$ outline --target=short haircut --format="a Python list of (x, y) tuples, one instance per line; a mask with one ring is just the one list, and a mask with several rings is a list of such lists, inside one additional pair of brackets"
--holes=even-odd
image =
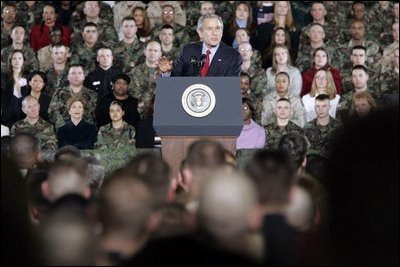
[(354, 70), (363, 70), (368, 76), (368, 70), (365, 66), (361, 65), (357, 65), (353, 67), (351, 71), (351, 75), (352, 74)]
[(366, 3), (363, 1), (354, 1), (352, 5), (352, 11), (354, 8), (354, 6), (360, 4), (364, 6), (365, 9), (366, 7)]
[(81, 158), (81, 151), (77, 148), (76, 147), (71, 145), (67, 145), (57, 150), (54, 156), (54, 160), (57, 161), (64, 160), (77, 159)]
[(312, 23), (310, 27), (310, 29), (315, 26), (318, 26), (322, 28), (325, 33), (325, 30), (322, 24), (318, 23)]
[(134, 21), (136, 23), (135, 19), (131, 16), (126, 16), (122, 19), (121, 24), (122, 25), (124, 21)]
[(291, 104), (290, 100), (287, 98), (281, 97), (283, 98), (278, 99), (276, 103), (283, 102), (289, 102), (287, 103)]
[(221, 166), (225, 164), (225, 150), (223, 146), (219, 143), (214, 141), (208, 140), (200, 140), (195, 142), (189, 147), (186, 160), (187, 164), (191, 168), (213, 168)]
[(260, 150), (254, 154), (252, 159), (246, 167), (246, 171), (252, 180), (254, 181), (259, 193), (259, 203), (264, 205), (273, 206), (278, 206), (287, 205), (289, 198), (289, 192), (293, 182), (295, 170), (293, 165), (287, 153), (277, 150)]
[(357, 45), (355, 46), (353, 46), (351, 50), (353, 52), (355, 50), (364, 50), (366, 54), (367, 50), (367, 48), (365, 46)]
[(98, 31), (98, 27), (96, 23), (92, 22), (86, 22), (83, 27), (83, 31), (84, 31), (86, 27), (95, 27)]
[(199, 18), (197, 26), (197, 30), (203, 30), (203, 25), (205, 20), (208, 19), (216, 19), (220, 22), (219, 23), (222, 31), (224, 27), (224, 24), (220, 16), (219, 16), (215, 14), (205, 14)]
[(175, 31), (173, 27), (172, 26), (168, 24), (164, 24), (161, 28), (161, 31), (165, 29), (170, 29), (174, 32)]
[(19, 168), (28, 169), (33, 168), (29, 165), (36, 163), (36, 158), (40, 151), (40, 147), (38, 139), (33, 135), (29, 133), (17, 133), (12, 139), (10, 145), (10, 154), (17, 164)]
[(294, 165), (297, 169), (301, 166), (303, 162), (306, 157), (308, 149), (308, 144), (307, 140), (304, 136), (297, 133), (289, 133), (283, 136), (282, 136), (279, 142), (279, 144), (278, 149), (284, 151), (288, 154)]
[(277, 77), (281, 75), (285, 75), (288, 79), (290, 84), (290, 77), (288, 73), (286, 72), (280, 72), (278, 73), (277, 73), (275, 77), (275, 82), (277, 78)]
[(329, 102), (330, 98), (327, 94), (320, 94), (316, 97), (315, 101), (323, 101), (328, 100)]

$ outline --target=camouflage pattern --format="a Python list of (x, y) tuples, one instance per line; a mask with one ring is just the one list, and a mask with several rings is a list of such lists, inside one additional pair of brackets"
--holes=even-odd
[[(347, 12), (349, 12), (345, 9), (344, 9), (342, 5), (338, 4), (339, 1), (332, 1), (328, 2), (328, 1), (323, 3), (327, 11), (327, 13), (326, 20), (334, 25), (336, 25), (335, 27), (343, 21), (345, 21), (347, 16)], [(336, 37), (335, 35), (334, 40), (336, 40), (337, 36)]]
[[(276, 105), (277, 101), (281, 98), (276, 91), (270, 93), (264, 98), (263, 103), (262, 121), (262, 125), (267, 125), (275, 121), (276, 121), (276, 113), (275, 115)], [(290, 120), (295, 123), (301, 127), (303, 127), (305, 123), (305, 110), (302, 103), (300, 98), (292, 93), (290, 92), (283, 98), (287, 98), (291, 103), (292, 115)]]
[(332, 149), (331, 143), (335, 139), (338, 132), (342, 127), (342, 122), (331, 117), (328, 125), (324, 126), (319, 125), (316, 118), (305, 125), (304, 130), (305, 135), (309, 141), (310, 145), (308, 152), (308, 154), (318, 154), (325, 157), (329, 158), (329, 155)]
[[(347, 42), (347, 43), (337, 46), (335, 52), (331, 58), (332, 58), (332, 66), (333, 66), (339, 69), (343, 67), (346, 62), (350, 61), (351, 54), (351, 50), (354, 45), (352, 41)], [(366, 57), (367, 55), (366, 65), (373, 67), (376, 64), (380, 62), (381, 56), (379, 46), (375, 41), (371, 41), (369, 40), (367, 41), (363, 41), (365, 42), (361, 45), (367, 48), (367, 52)]]
[(55, 90), (65, 87), (69, 85), (68, 76), (68, 66), (66, 66), (63, 72), (59, 74), (55, 71), (54, 67), (52, 65), (52, 67), (45, 71), (45, 73), (47, 77), (47, 83), (45, 89), (44, 87), (44, 92), (51, 96), (57, 91)]
[(393, 61), (394, 53), (397, 50), (399, 50), (399, 43), (397, 42), (393, 42), (393, 43), (387, 46), (383, 51), (383, 55), (381, 60), (382, 72), (386, 72), (386, 70), (391, 69), (392, 61)]
[(27, 119), (20, 120), (13, 125), (10, 132), (12, 137), (19, 133), (29, 133), (35, 136), (38, 140), (42, 151), (56, 151), (58, 147), (57, 143), (57, 139), (55, 133), (53, 125), (41, 118), (39, 118), (37, 122), (33, 125), (28, 122)]
[[(338, 32), (338, 30), (337, 25), (332, 22), (329, 22), (327, 20), (323, 26), (325, 34), (325, 38), (324, 41), (326, 45), (331, 45), (329, 44), (335, 45), (337, 40)], [(310, 40), (309, 35), (312, 24), (310, 24), (302, 28), (302, 29), (300, 37), (300, 46), (298, 47), (306, 46), (310, 44)]]
[(304, 130), (295, 123), (291, 121), (289, 121), (287, 125), (283, 128), (278, 125), (277, 120), (275, 120), (275, 121), (269, 124), (264, 127), (266, 131), (266, 147), (264, 148), (271, 149), (278, 149), (279, 142), (281, 138), (285, 135), (289, 133), (298, 133), (296, 134), (304, 135)]
[(69, 111), (68, 110), (66, 104), (69, 98), (73, 96), (79, 96), (83, 98), (86, 102), (86, 106), (84, 108), (84, 117), (87, 122), (91, 124), (96, 125), (95, 114), (95, 110), (97, 102), (97, 93), (83, 86), (82, 87), (79, 93), (74, 93), (69, 86), (63, 88), (57, 89), (52, 98), (48, 110), (50, 121), (55, 125), (56, 129), (64, 125), (66, 121), (70, 119)]
[[(99, 17), (104, 20), (110, 22), (108, 23), (112, 24), (114, 20), (113, 16), (113, 11), (110, 5), (101, 1), (99, 1), (100, 12)], [(82, 3), (79, 3), (76, 7), (74, 14), (71, 18), (70, 24), (72, 25), (76, 23), (77, 22), (85, 20), (85, 16), (83, 12), (83, 9), (86, 1), (82, 1)]]
[[(216, 14), (220, 16), (224, 22), (224, 23), (228, 24), (232, 19), (234, 17), (234, 13), (236, 5), (237, 0), (236, 2), (232, 4), (228, 1), (211, 1), (214, 3), (214, 7), (216, 12)], [(248, 1), (246, 2), (251, 2), (249, 1)]]
[(251, 79), (251, 83), (252, 87), (251, 95), (257, 98), (261, 99), (265, 96), (266, 92), (267, 82), (267, 76), (265, 70), (260, 67), (256, 67), (255, 64), (251, 64), (249, 69), (244, 72), (248, 73)]
[[(309, 42), (306, 44), (300, 44), (299, 50), (298, 51), (298, 55), (296, 61), (296, 66), (302, 73), (312, 68), (312, 64), (314, 60), (314, 54), (316, 50), (312, 47), (310, 43)], [(331, 46), (324, 43), (321, 47), (325, 49), (331, 58), (335, 58), (333, 56), (335, 52), (335, 46)], [(332, 64), (332, 66), (337, 66), (333, 64)]]
[[(100, 41), (105, 45), (109, 47), (111, 47), (119, 41), (117, 32), (113, 25), (108, 21), (106, 20), (101, 19), (97, 24), (99, 36), (98, 39)], [(74, 23), (72, 26), (73, 33), (71, 36), (71, 46), (75, 46), (83, 42), (82, 33), (85, 23), (86, 25), (86, 20), (85, 20)]]
[(146, 4), (140, 1), (131, 1), (133, 2), (132, 6), (128, 6), (128, 4), (124, 1), (119, 1), (119, 2), (115, 4), (112, 8), (113, 12), (113, 24), (115, 29), (120, 29), (123, 18), (127, 16), (131, 16), (131, 13), (134, 8), (139, 6), (145, 8), (146, 8)]
[(25, 29), (27, 34), (26, 34), (29, 39), (29, 33), (31, 29), (34, 24), (39, 24), (41, 23), (43, 18), (42, 19), (43, 7), (44, 7), (46, 2), (44, 1), (38, 1), (34, 4), (33, 9), (34, 10), (30, 11), (28, 5), (24, 2), (26, 1), (18, 1), (17, 4), (17, 14), (16, 19), (19, 23), (19, 24), (23, 25)]
[[(28, 45), (24, 45), (22, 49), (25, 60), (24, 65), (25, 65), (25, 69), (30, 72), (34, 70), (39, 70), (39, 62), (36, 56), (36, 54)], [(4, 70), (8, 69), (10, 67), (7, 61), (9, 56), (12, 52), (14, 49), (12, 45), (1, 50), (1, 69)]]
[(383, 104), (381, 105), (387, 106), (389, 99), (386, 98), (390, 98), (394, 95), (397, 94), (397, 100), (398, 102), (399, 86), (399, 69), (392, 69), (382, 73), (381, 74), (379, 78), (381, 82), (380, 90), (378, 96), (377, 95), (378, 100), (378, 104)]
[(95, 70), (97, 63), (97, 49), (104, 45), (103, 44), (99, 42), (98, 42), (91, 48), (86, 47), (83, 42), (71, 47), (71, 54), (70, 63), (71, 65), (75, 64), (79, 64), (83, 66), (84, 68), (85, 75)]
[(170, 60), (175, 61), (177, 59), (181, 52), (182, 51), (181, 48), (179, 48), (174, 46), (169, 52), (162, 51), (162, 56), (164, 56)]
[(152, 68), (148, 67), (146, 63), (142, 63), (136, 67), (128, 74), (131, 80), (130, 85), (129, 83), (128, 93), (139, 100), (139, 106), (138, 108), (140, 114), (141, 112), (141, 104), (149, 104), (155, 93), (156, 85), (156, 77), (158, 77), (158, 72), (157, 68)]
[(256, 66), (260, 68), (262, 68), (262, 65), (261, 52), (255, 49), (253, 49), (253, 53), (250, 60), (251, 60), (252, 64), (254, 64), (254, 66)]
[(10, 38), (11, 28), (10, 30), (6, 30), (3, 26), (3, 21), (1, 21), (1, 49), (2, 49), (12, 44), (12, 39)]
[(253, 119), (257, 124), (261, 125), (261, 117), (263, 109), (263, 97), (259, 96), (259, 98), (252, 94), (252, 91), (250, 91), (250, 95), (246, 97), (248, 97), (250, 99), (253, 106), (255, 110), (255, 114), (253, 114)]
[[(353, 63), (351, 62), (349, 57), (349, 62), (348, 62), (341, 68), (341, 72), (343, 88), (343, 94), (353, 91), (353, 87), (351, 73), (353, 67)], [(380, 67), (379, 63), (377, 63), (370, 65), (366, 66), (368, 70), (369, 79), (368, 82), (368, 87), (371, 88), (379, 88), (379, 83), (380, 85), (379, 79)]]
[(200, 11), (201, 3), (198, 1), (189, 1), (186, 10), (187, 19), (186, 22), (186, 26), (191, 27), (192, 30), (196, 30), (197, 28), (198, 19), (201, 17)]
[(312, 22), (312, 18), (310, 14), (311, 8), (311, 1), (306, 2), (304, 1), (292, 1), (290, 2), (291, 4), (293, 17), (297, 26), (301, 29), (305, 26)]
[(135, 128), (124, 121), (123, 127), (117, 129), (113, 128), (112, 123), (100, 127), (97, 137), (97, 141), (95, 144), (95, 149), (108, 149), (112, 148), (116, 149), (127, 146), (135, 146)]
[(139, 59), (144, 57), (144, 45), (137, 40), (131, 44), (128, 44), (123, 41), (118, 42), (112, 49), (114, 57), (115, 67), (121, 69), (125, 73), (129, 72), (136, 66), (144, 62), (145, 61), (140, 62)]
[(388, 9), (382, 9), (378, 2), (374, 4), (367, 14), (368, 19), (371, 23), (369, 35), (372, 37), (371, 40), (379, 40), (379, 42), (383, 47), (391, 43), (390, 40), (392, 40), (392, 34), (391, 32), (393, 20), (392, 8), (393, 6), (392, 1), (389, 1)]
[[(181, 47), (191, 42), (191, 36), (193, 36), (193, 33), (190, 33), (190, 28), (175, 23), (173, 26), (175, 35), (174, 46), (179, 47)], [(160, 42), (159, 39), (159, 35), (161, 31), (163, 25), (158, 25), (160, 26), (156, 26), (150, 31), (150, 35), (151, 35), (153, 40), (156, 40)]]
[(163, 1), (162, 6), (161, 5), (160, 5), (159, 1), (150, 1), (152, 2), (148, 3), (146, 11), (150, 20), (151, 26), (157, 26), (162, 24), (162, 17), (161, 19), (162, 7), (165, 5), (170, 5), (174, 7), (175, 13), (175, 22), (183, 26), (186, 26), (186, 11), (182, 9), (181, 5), (180, 5), (179, 1)]

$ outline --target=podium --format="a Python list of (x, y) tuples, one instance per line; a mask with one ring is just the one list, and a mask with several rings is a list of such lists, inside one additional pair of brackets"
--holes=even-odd
[(188, 147), (195, 141), (205, 139), (212, 140), (220, 143), (229, 151), (235, 155), (236, 149), (236, 140), (243, 128), (242, 105), (240, 90), (240, 81), (239, 77), (159, 77), (157, 82), (153, 127), (161, 139), (161, 150), (162, 158), (170, 165), (173, 177), (177, 177), (181, 161), (185, 158)]

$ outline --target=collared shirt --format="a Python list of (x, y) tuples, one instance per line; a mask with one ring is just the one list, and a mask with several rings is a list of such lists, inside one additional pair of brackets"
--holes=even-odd
[(202, 55), (206, 55), (206, 51), (209, 50), (210, 50), (211, 53), (209, 57), (210, 57), (210, 66), (212, 61), (212, 60), (218, 49), (220, 45), (217, 46), (210, 49), (206, 47), (205, 43), (203, 41), (202, 51)]

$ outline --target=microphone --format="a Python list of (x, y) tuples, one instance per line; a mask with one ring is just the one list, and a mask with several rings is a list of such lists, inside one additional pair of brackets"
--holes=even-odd
[(195, 65), (193, 64), (197, 64), (198, 60), (197, 62), (197, 57), (195, 56), (191, 56), (190, 60), (190, 64)]
[(203, 67), (206, 61), (206, 55), (204, 54), (202, 54), (200, 60), (200, 66)]

